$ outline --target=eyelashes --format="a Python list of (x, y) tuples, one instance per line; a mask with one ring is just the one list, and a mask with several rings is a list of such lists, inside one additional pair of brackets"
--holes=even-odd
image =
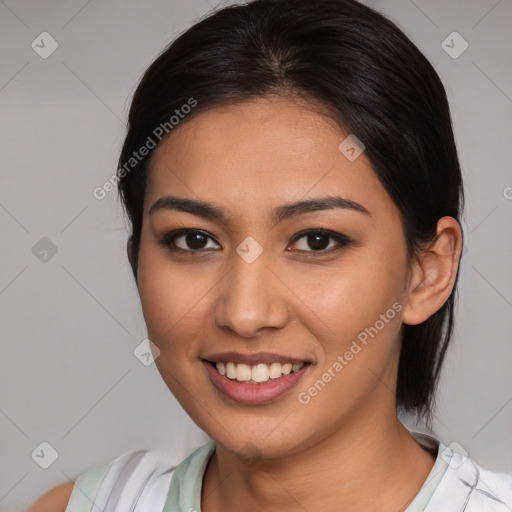
[[(192, 257), (218, 250), (221, 248), (217, 241), (207, 232), (199, 229), (183, 228), (166, 234), (159, 240), (159, 244), (172, 253), (177, 253)], [(296, 234), (292, 240), (291, 245), (296, 246), (299, 242), (302, 247), (291, 251), (316, 256), (329, 254), (354, 244), (354, 241), (349, 238), (345, 235), (332, 231), (318, 228), (306, 230)]]

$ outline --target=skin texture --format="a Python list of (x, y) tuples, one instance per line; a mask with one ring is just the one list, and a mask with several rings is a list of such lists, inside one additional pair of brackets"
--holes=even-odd
[[(408, 260), (400, 212), (378, 180), (364, 154), (350, 162), (337, 148), (346, 136), (337, 125), (302, 100), (285, 97), (271, 97), (214, 108), (182, 123), (154, 152), (147, 184), (138, 269), (138, 286), (149, 337), (161, 352), (155, 362), (166, 384), (193, 420), (217, 442), (217, 449), (204, 474), (202, 498), (203, 511), (234, 510), (297, 510), (298, 504), (306, 510), (363, 510), (365, 505), (391, 511), (402, 510), (419, 491), (435, 460), (420, 447), (396, 419), (395, 389), (402, 323), (419, 324), (441, 307), (452, 291), (461, 249), (461, 233), (457, 221), (446, 216), (438, 222), (438, 236), (422, 253), (418, 261)], [(265, 351), (313, 362), (296, 387), (269, 404), (243, 405), (224, 396), (211, 383), (202, 360), (215, 352), (232, 350), (247, 353)], [(364, 330), (374, 324), (397, 302), (402, 308), (357, 355), (305, 406), (298, 401), (298, 393), (310, 388)], [(347, 209), (319, 210), (274, 224), (270, 216), (275, 206), (336, 194), (361, 204), (370, 214)], [(186, 212), (159, 210), (150, 215), (149, 208), (165, 194), (209, 202), (226, 212), (227, 222), (203, 218)], [(334, 251), (337, 241), (327, 237), (324, 249), (315, 253), (306, 236), (296, 240), (297, 232), (324, 228), (347, 236), (352, 242)], [(208, 235), (203, 248), (187, 245), (184, 235), (174, 241), (184, 252), (174, 252), (160, 243), (166, 234), (182, 228), (200, 229)], [(253, 263), (246, 263), (235, 250), (249, 236), (257, 241), (263, 252)]]

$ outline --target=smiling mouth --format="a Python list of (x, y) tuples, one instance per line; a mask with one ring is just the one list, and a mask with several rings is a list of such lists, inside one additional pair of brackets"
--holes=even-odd
[(237, 363), (229, 361), (220, 361), (216, 362), (212, 361), (208, 361), (217, 371), (221, 375), (226, 377), (231, 380), (247, 384), (264, 384), (278, 379), (286, 375), (297, 372), (302, 368), (310, 363), (286, 363), (282, 364), (277, 362), (267, 364), (263, 363), (252, 365), (241, 363)]

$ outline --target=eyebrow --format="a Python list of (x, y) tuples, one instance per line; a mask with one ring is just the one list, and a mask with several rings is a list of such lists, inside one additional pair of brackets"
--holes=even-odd
[[(276, 224), (283, 221), (316, 211), (335, 209), (347, 209), (371, 216), (370, 212), (366, 208), (360, 204), (351, 200), (338, 196), (329, 196), (313, 198), (283, 205), (275, 208), (272, 214), (272, 221)], [(223, 210), (211, 203), (198, 200), (173, 196), (164, 196), (159, 199), (150, 207), (149, 212), (150, 217), (159, 211), (166, 210), (181, 211), (205, 218), (219, 221), (225, 223), (229, 222), (228, 215)]]

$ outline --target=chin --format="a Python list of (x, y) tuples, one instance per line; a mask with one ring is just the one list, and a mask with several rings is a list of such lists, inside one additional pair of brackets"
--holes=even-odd
[(217, 425), (209, 431), (206, 430), (207, 434), (214, 439), (217, 445), (249, 462), (266, 459), (275, 459), (285, 457), (299, 451), (307, 444), (306, 440), (299, 437), (294, 436), (292, 431), (288, 428), (284, 428), (279, 432), (279, 428), (269, 434), (268, 424), (264, 424), (261, 429), (254, 429), (251, 431), (244, 429), (242, 425), (238, 426), (236, 432), (234, 428), (225, 430)]

